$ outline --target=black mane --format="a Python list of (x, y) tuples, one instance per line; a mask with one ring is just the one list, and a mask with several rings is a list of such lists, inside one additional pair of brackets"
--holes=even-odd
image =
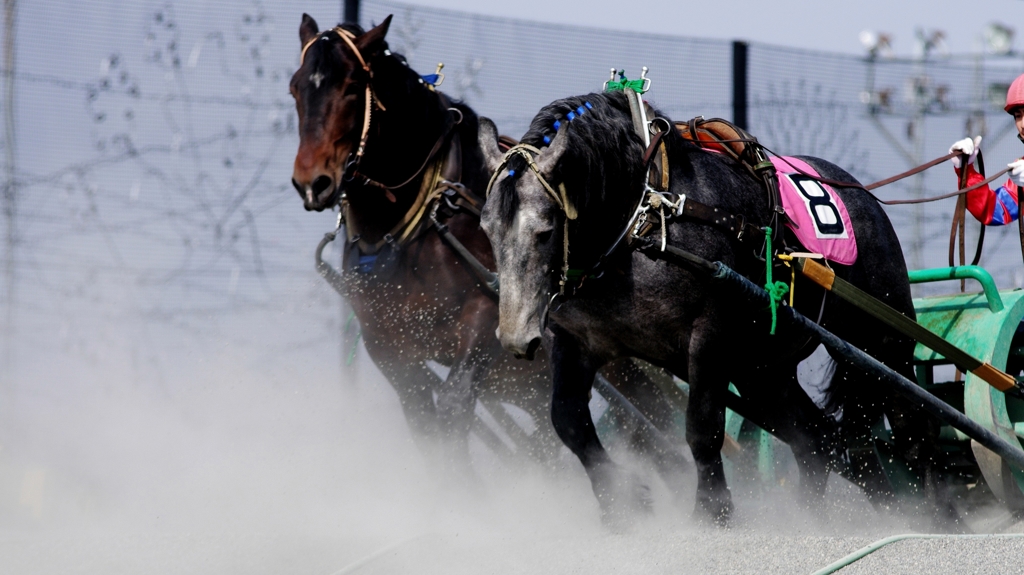
[[(593, 235), (594, 242), (586, 242), (596, 249), (601, 248), (608, 240), (602, 239), (615, 234), (610, 230), (623, 226), (642, 190), (642, 179), (644, 144), (633, 128), (629, 105), (624, 93), (617, 91), (564, 98), (545, 106), (534, 118), (522, 141), (542, 149), (556, 137), (555, 122), (559, 122), (558, 132), (564, 132), (568, 140), (566, 150), (550, 178), (551, 184), (565, 183), (567, 196), (580, 215), (574, 223), (575, 235), (581, 239)], [(503, 222), (510, 225), (519, 207), (519, 199), (515, 189), (515, 177), (504, 178), (498, 188), (499, 214)], [(507, 167), (520, 175), (526, 167), (523, 159), (517, 156), (511, 159)]]

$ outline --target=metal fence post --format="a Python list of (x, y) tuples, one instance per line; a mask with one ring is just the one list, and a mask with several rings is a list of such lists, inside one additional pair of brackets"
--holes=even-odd
[(748, 129), (748, 102), (747, 98), (748, 76), (748, 45), (745, 41), (737, 41), (732, 42), (732, 74), (733, 96), (733, 123), (743, 129)]
[(359, 24), (359, 0), (343, 0), (343, 22), (347, 24)]

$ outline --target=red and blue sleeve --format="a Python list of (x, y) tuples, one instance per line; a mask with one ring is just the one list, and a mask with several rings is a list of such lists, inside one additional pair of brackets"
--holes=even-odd
[[(994, 190), (985, 185), (967, 193), (967, 207), (973, 216), (985, 225), (995, 226), (1008, 224), (1019, 219), (1019, 202), (1017, 186), (1012, 179), (1008, 179), (1002, 186)], [(971, 186), (982, 182), (985, 178), (978, 172), (973, 164), (968, 164), (967, 186)], [(955, 169), (959, 178), (962, 169)]]

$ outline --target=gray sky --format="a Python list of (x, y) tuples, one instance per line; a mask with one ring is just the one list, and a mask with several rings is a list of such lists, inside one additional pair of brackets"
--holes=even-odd
[(514, 2), (482, 2), (478, 0), (402, 0), (411, 4), (560, 23), (688, 36), (749, 40), (803, 48), (851, 53), (863, 53), (857, 35), (865, 29), (891, 33), (896, 54), (910, 56), (915, 48), (914, 32), (919, 26), (927, 31), (938, 29), (946, 32), (946, 42), (952, 52), (961, 53), (973, 51), (985, 27), (992, 22), (999, 22), (1016, 29), (1015, 48), (1024, 48), (1024, 0), (987, 0), (969, 3), (949, 0), (875, 0), (837, 1), (775, 0), (768, 2), (721, 0), (700, 2), (673, 0), (650, 0), (623, 2), (604, 0), (585, 2), (561, 0), (518, 0)]

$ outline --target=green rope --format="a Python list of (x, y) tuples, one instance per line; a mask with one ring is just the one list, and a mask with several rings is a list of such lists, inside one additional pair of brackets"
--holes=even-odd
[(355, 338), (353, 341), (349, 355), (346, 361), (346, 366), (351, 366), (354, 361), (358, 347), (358, 344), (361, 337), (361, 331), (357, 333)]
[(772, 230), (771, 226), (766, 226), (764, 229), (766, 240), (766, 251), (765, 255), (766, 267), (766, 280), (765, 289), (770, 298), (770, 305), (772, 320), (770, 334), (775, 336), (777, 321), (777, 308), (778, 304), (789, 291), (789, 286), (783, 281), (773, 282), (772, 275), (772, 261), (774, 256), (771, 244)]
[[(361, 337), (361, 330), (356, 332), (356, 336), (352, 343), (351, 349), (346, 360), (345, 366), (351, 366), (354, 361), (358, 346), (358, 343)], [(345, 324), (344, 332), (348, 333), (352, 326), (356, 318), (354, 310), (352, 310)]]

